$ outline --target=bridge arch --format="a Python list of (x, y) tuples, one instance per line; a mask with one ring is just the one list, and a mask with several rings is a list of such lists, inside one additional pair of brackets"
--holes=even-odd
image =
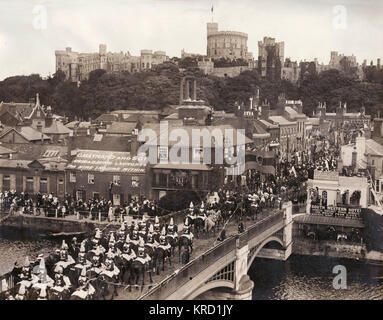
[(247, 268), (249, 270), (254, 260), (262, 248), (267, 244), (271, 242), (276, 242), (280, 244), (283, 249), (284, 247), (283, 241), (279, 238), (275, 236), (272, 236), (266, 239), (258, 246), (257, 247), (254, 253), (251, 255), (250, 260), (248, 260)]
[(204, 285), (200, 287), (194, 291), (188, 296), (185, 298), (188, 300), (193, 300), (202, 294), (207, 292), (210, 290), (217, 288), (225, 288), (234, 289), (234, 284), (232, 281), (224, 280), (215, 280), (204, 284)]

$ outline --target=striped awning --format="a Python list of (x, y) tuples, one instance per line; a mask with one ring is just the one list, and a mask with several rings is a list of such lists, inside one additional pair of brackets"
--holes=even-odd
[(364, 228), (364, 223), (360, 220), (354, 219), (350, 219), (335, 217), (330, 217), (318, 215), (307, 214), (307, 215), (298, 216), (294, 218), (294, 222), (306, 224), (326, 225), (333, 226), (339, 226), (357, 228)]

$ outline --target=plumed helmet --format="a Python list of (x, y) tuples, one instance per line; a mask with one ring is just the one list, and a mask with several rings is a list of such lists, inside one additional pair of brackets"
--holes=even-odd
[(25, 286), (22, 284), (21, 283), (18, 293), (20, 295), (25, 295), (26, 291)]
[(80, 249), (80, 253), (85, 253), (86, 251), (85, 244), (86, 240), (84, 240), (81, 242)]
[(131, 241), (130, 236), (128, 233), (125, 240), (126, 243), (130, 243)]
[(55, 269), (54, 270), (55, 274), (56, 273), (62, 274), (63, 272), (63, 267), (61, 265), (57, 265)]
[(192, 209), (194, 209), (194, 205), (192, 201), (191, 200), (189, 208)]
[(1, 282), (1, 285), (2, 291), (8, 291), (9, 287), (8, 288), (8, 284), (5, 278), (3, 278)]
[(169, 225), (172, 226), (174, 226), (174, 223), (173, 216), (170, 220), (170, 221)]
[(150, 223), (149, 230), (148, 229), (149, 233), (153, 233), (154, 232), (154, 228), (152, 223), (151, 225)]
[(64, 250), (68, 250), (68, 246), (65, 241), (64, 239), (62, 242), (62, 244), (61, 249)]
[(30, 265), (30, 263), (29, 256), (26, 256), (24, 261), (24, 265), (22, 266), (26, 267), (29, 267)]
[(160, 222), (158, 216), (155, 216), (155, 225), (159, 224)]
[(42, 287), (40, 291), (39, 297), (42, 298), (46, 298), (47, 297), (46, 288), (44, 287)]

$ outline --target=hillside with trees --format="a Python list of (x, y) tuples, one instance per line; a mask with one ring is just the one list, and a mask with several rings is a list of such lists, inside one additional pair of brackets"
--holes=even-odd
[[(68, 116), (71, 120), (75, 118), (86, 120), (90, 117), (94, 118), (103, 113), (119, 109), (160, 110), (169, 105), (178, 104), (180, 80), (182, 76), (177, 65), (171, 62), (166, 62), (148, 71), (131, 74), (127, 72), (108, 73), (103, 70), (96, 70), (90, 73), (89, 79), (82, 82), (80, 86), (76, 84), (65, 80), (64, 74), (60, 71), (44, 81), (38, 74), (10, 77), (0, 82), (0, 101), (9, 102), (29, 102), (39, 91), (41, 103), (52, 106), (55, 113)], [(250, 96), (255, 95), (256, 89), (260, 89), (261, 99), (268, 99), (272, 105), (276, 103), (278, 95), (283, 91), (288, 99), (302, 99), (305, 114), (311, 115), (319, 102), (327, 102), (328, 111), (334, 111), (340, 101), (347, 102), (349, 111), (359, 111), (363, 104), (366, 108), (366, 113), (375, 116), (378, 109), (383, 111), (383, 73), (368, 69), (368, 82), (360, 82), (336, 70), (329, 70), (318, 74), (309, 68), (305, 71), (297, 85), (284, 80), (261, 79), (256, 70), (246, 71), (234, 78), (221, 78), (204, 74), (190, 61), (186, 61), (187, 69), (184, 73), (193, 74), (197, 79), (198, 85), (197, 98), (205, 100), (217, 110), (233, 111), (234, 102), (243, 102), (247, 104)]]

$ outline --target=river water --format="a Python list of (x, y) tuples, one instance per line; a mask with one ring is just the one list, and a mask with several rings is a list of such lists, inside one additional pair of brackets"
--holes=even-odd
[[(374, 266), (361, 262), (344, 259), (337, 259), (322, 257), (292, 255), (288, 260), (284, 262), (275, 260), (261, 259), (256, 259), (250, 269), (249, 274), (250, 278), (254, 281), (253, 300), (335, 300), (370, 300), (374, 299), (383, 300), (383, 280), (375, 279), (383, 274), (383, 267)], [(337, 274), (332, 274), (333, 268), (336, 264), (345, 266), (347, 274), (347, 289), (341, 289), (337, 290), (333, 288), (333, 279)]]
[[(377, 280), (376, 277), (383, 276), (383, 268), (369, 265), (361, 262), (342, 259), (331, 259), (323, 257), (299, 256), (292, 255), (286, 262), (262, 259), (256, 259), (249, 272), (250, 277), (254, 281), (253, 300), (266, 300), (281, 299), (285, 300), (306, 299), (322, 300), (327, 299), (383, 299), (383, 280)], [(0, 230), (0, 275), (11, 270), (15, 261), (23, 262), (26, 255), (34, 258), (40, 253), (48, 254), (58, 247), (59, 243), (43, 238), (41, 233), (34, 231), (23, 230), (2, 226)], [(347, 272), (347, 290), (335, 290), (332, 285), (334, 275), (331, 270), (337, 265), (345, 265)]]
[(26, 255), (28, 255), (30, 259), (35, 259), (38, 254), (42, 253), (46, 256), (59, 246), (59, 244), (52, 241), (47, 240), (42, 237), (44, 234), (37, 231), (29, 231), (26, 229), (22, 229), (2, 226), (0, 229), (0, 275), (12, 270), (15, 261), (23, 263)]

